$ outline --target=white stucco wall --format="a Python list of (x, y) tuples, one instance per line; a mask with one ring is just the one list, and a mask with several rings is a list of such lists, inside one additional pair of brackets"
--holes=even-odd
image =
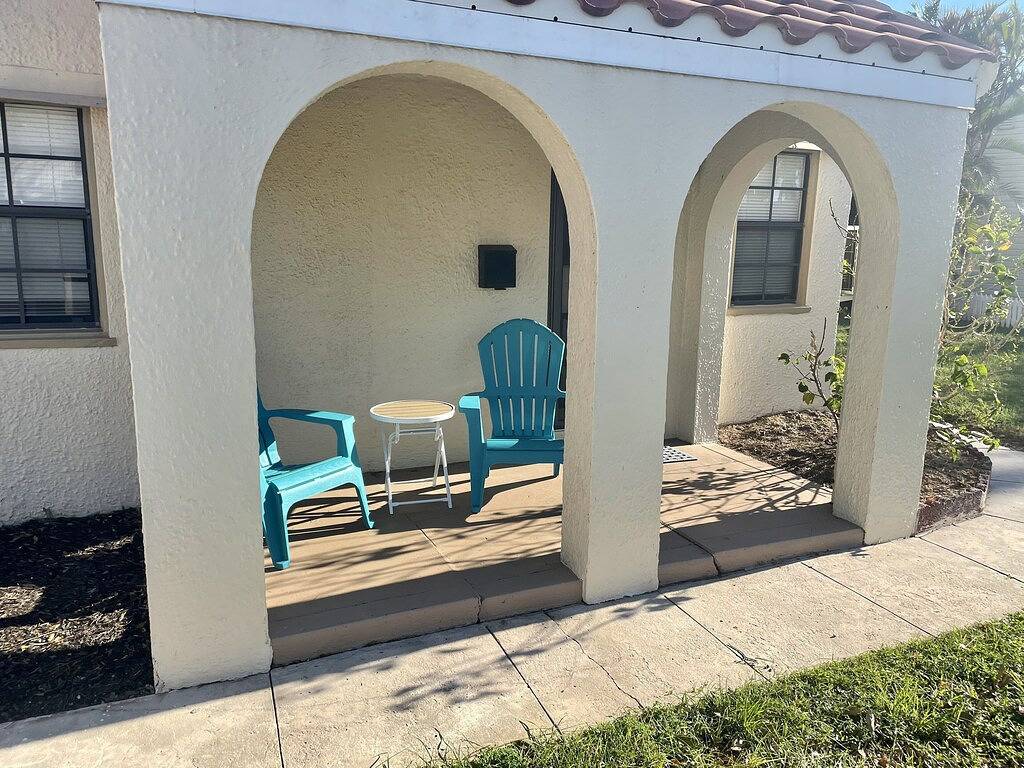
[[(30, 343), (15, 332), (0, 333), (0, 442), (4, 457), (0, 480), (0, 524), (13, 523), (45, 515), (81, 515), (138, 505), (139, 497), (128, 351), (106, 109), (87, 109), (87, 159), (90, 163), (92, 208), (104, 332), (109, 338), (98, 342), (43, 340)], [(35, 91), (40, 83), (34, 72), (49, 71), (58, 77), (99, 76), (102, 72), (97, 8), (92, 0), (7, 0), (0, 18), (0, 92)]]
[[(334, 84), (375, 71), (428, 72), (461, 81), (499, 101), (531, 132), (563, 182), (573, 247), (562, 558), (584, 582), (584, 599), (594, 602), (657, 587), (659, 515), (675, 256), (681, 209), (696, 176), (711, 161), (699, 210), (709, 210), (693, 261), (726, 263), (732, 223), (743, 189), (774, 138), (786, 137), (780, 149), (802, 138), (834, 147), (856, 190), (879, 192), (863, 209), (874, 224), (862, 247), (869, 275), (859, 284), (844, 420), (857, 426), (841, 439), (836, 489), (836, 510), (864, 527), (871, 542), (908, 534), (916, 511), (935, 349), (934, 343), (957, 179), (956, 151), (963, 146), (965, 112), (902, 101), (539, 58), (102, 4), (101, 15), (130, 327), (154, 661), (160, 688), (255, 672), (269, 665), (260, 535), (252, 514), (258, 503), (258, 469), (254, 451), (256, 374), (251, 255), (252, 213), (264, 164), (295, 115)], [(725, 268), (686, 285), (715, 328), (714, 306), (724, 305)], [(749, 129), (731, 149), (721, 143), (740, 124)], [(714, 370), (715, 411), (720, 368), (697, 360), (702, 375)], [(686, 126), (686, 141), (665, 126)], [(189, 121), (167, 119), (187, 109)], [(723, 71), (732, 54), (721, 51)]]
[(809, 343), (812, 330), (819, 339), (827, 319), (826, 354), (834, 353), (836, 324), (841, 283), (841, 267), (845, 241), (843, 233), (832, 218), (832, 209), (839, 221), (845, 223), (849, 214), (851, 190), (843, 172), (825, 152), (813, 151), (804, 236), (808, 241), (804, 249), (806, 284), (800, 311), (768, 307), (762, 315), (759, 308), (737, 308), (726, 315), (718, 421), (723, 424), (741, 422), (784, 410), (804, 408), (792, 369), (777, 361), (781, 352), (803, 352)]
[[(541, 149), (522, 125), (497, 103), (471, 88), (437, 78), (406, 75), (375, 78), (338, 88), (303, 112), (282, 136), (263, 174), (254, 215), (252, 246), (257, 378), (267, 407), (302, 407), (342, 411), (356, 416), (356, 436), (364, 469), (382, 469), (379, 427), (367, 413), (374, 403), (403, 398), (444, 400), (457, 405), (459, 396), (483, 388), (476, 342), (496, 324), (519, 316), (547, 322), (548, 238), (551, 169)], [(517, 287), (500, 291), (478, 288), (477, 244), (510, 243), (517, 248)], [(286, 460), (311, 460), (334, 451), (333, 431), (275, 422)], [(409, 437), (394, 452), (395, 467), (433, 464), (433, 441)], [(444, 425), (449, 460), (467, 460), (465, 419), (458, 414)]]

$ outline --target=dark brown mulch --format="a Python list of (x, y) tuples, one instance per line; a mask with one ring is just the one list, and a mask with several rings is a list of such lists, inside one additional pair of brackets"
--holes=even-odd
[[(717, 431), (721, 444), (820, 484), (832, 486), (834, 476), (836, 430), (831, 417), (824, 411), (789, 411), (763, 417), (747, 423), (722, 426)], [(950, 500), (977, 487), (983, 475), (991, 467), (986, 456), (974, 451), (961, 451), (959, 460), (954, 462), (930, 432), (921, 493), (921, 505), (926, 506)]]
[(140, 512), (136, 509), (82, 518), (39, 520), (0, 529), (0, 722), (87, 706), (153, 692), (153, 687)]

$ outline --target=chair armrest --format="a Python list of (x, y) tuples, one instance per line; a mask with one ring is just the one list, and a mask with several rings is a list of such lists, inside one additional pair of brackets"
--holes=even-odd
[(459, 411), (465, 415), (469, 432), (469, 440), (471, 444), (483, 444), (484, 440), (480, 397), (482, 393), (471, 393), (461, 397), (458, 406)]
[(337, 451), (338, 455), (355, 459), (355, 447), (354, 426), (355, 418), (351, 415), (326, 411), (316, 411), (300, 409), (279, 409), (266, 412), (269, 418), (279, 418), (328, 426), (335, 430), (337, 438)]

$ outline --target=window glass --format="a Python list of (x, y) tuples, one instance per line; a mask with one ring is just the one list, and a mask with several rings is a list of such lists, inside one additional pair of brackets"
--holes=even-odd
[(786, 152), (778, 155), (760, 171), (744, 195), (738, 211), (731, 296), (734, 305), (796, 302), (799, 279), (808, 157), (806, 153)]
[(751, 182), (750, 186), (768, 187), (772, 187), (773, 169), (773, 161), (769, 161), (758, 173)]
[(768, 189), (750, 188), (744, 193), (738, 213), (739, 218), (745, 220), (756, 220), (765, 221), (769, 219), (772, 191)]
[(22, 205), (34, 205), (72, 207), (84, 207), (85, 201), (81, 162), (77, 161), (11, 158), (10, 164), (14, 203)]
[(804, 180), (807, 156), (803, 154), (780, 154), (776, 159), (774, 187), (803, 188)]
[(7, 218), (0, 218), (0, 270), (10, 269), (14, 269), (16, 265), (14, 254), (13, 231), (12, 219)]
[(0, 124), (4, 130), (0, 147), (0, 321), (7, 331), (17, 328), (85, 328), (97, 326), (96, 279), (90, 234), (91, 218), (85, 185), (86, 169), (82, 133), (82, 113), (80, 109), (58, 106), (43, 106), (0, 102)]
[(16, 105), (12, 104), (7, 106), (6, 113), (8, 151), (14, 154), (31, 154), (53, 156), (81, 157), (81, 151), (79, 134), (78, 113), (75, 108), (32, 105)]
[(801, 190), (781, 189), (775, 189), (772, 193), (772, 210), (771, 221), (799, 222), (801, 217), (803, 194)]

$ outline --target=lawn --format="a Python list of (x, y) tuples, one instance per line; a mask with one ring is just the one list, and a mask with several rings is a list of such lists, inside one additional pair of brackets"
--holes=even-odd
[(444, 764), (470, 768), (724, 768), (786, 766), (817, 768), (852, 766), (921, 766), (1009, 768), (1024, 765), (1024, 613), (991, 623), (825, 665), (767, 682), (753, 683), (732, 691), (710, 691), (689, 696), (676, 705), (647, 708), (626, 714), (607, 724), (562, 735), (552, 735), (486, 750), (464, 761), (447, 760)]
[[(1024, 343), (1019, 342), (1015, 347), (1011, 347), (998, 356), (979, 360), (988, 366), (990, 378), (1002, 403), (1002, 407), (995, 415), (991, 429), (1004, 445), (1024, 450)], [(977, 404), (962, 398), (954, 398), (933, 410), (932, 419), (945, 420), (955, 423), (965, 423), (975, 426), (983, 422), (983, 409)], [(849, 325), (844, 325), (837, 330), (837, 343), (836, 352), (838, 356), (845, 356), (849, 338)], [(936, 371), (936, 378), (940, 383), (949, 376), (950, 371), (941, 367)]]

